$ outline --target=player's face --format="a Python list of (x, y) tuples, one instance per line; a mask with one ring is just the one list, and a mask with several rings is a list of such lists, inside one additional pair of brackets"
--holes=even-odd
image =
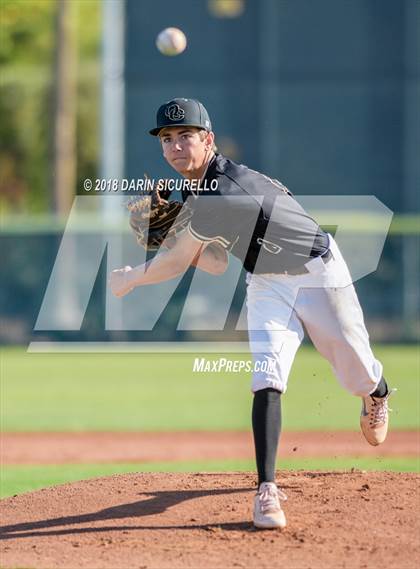
[(172, 127), (163, 129), (159, 134), (165, 159), (177, 172), (186, 177), (198, 175), (212, 153), (212, 149), (214, 137), (213, 133), (206, 133), (195, 127)]

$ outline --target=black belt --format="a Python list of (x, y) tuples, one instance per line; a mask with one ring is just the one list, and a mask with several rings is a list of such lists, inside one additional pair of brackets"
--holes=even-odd
[[(310, 272), (306, 267), (305, 265), (299, 267), (287, 270), (279, 274), (294, 275), (299, 275), (306, 274)], [(328, 249), (327, 252), (320, 256), (321, 259), (326, 265), (333, 257), (332, 253), (330, 249)]]

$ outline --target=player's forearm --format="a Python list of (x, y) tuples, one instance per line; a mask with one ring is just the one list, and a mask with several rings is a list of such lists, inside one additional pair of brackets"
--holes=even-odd
[(152, 260), (133, 268), (129, 266), (111, 272), (109, 281), (110, 289), (115, 296), (121, 298), (138, 286), (154, 284), (174, 278), (184, 272), (187, 269), (177, 261), (173, 259), (170, 251), (157, 256)]
[(185, 233), (172, 244), (170, 249), (157, 255), (151, 260), (146, 263), (133, 268), (129, 266), (111, 272), (109, 283), (112, 293), (118, 297), (123, 297), (135, 288), (140, 286), (156, 284), (176, 277), (183, 274), (191, 264), (197, 263), (198, 267), (214, 275), (222, 274), (227, 268), (227, 254), (225, 250), (213, 242), (203, 250), (203, 245)]
[(143, 264), (133, 268), (128, 275), (129, 282), (134, 287), (159, 283), (176, 277), (184, 273), (187, 267), (180, 263), (178, 259), (174, 258), (171, 252), (165, 252), (157, 255), (152, 259)]
[[(162, 253), (157, 255), (151, 260), (133, 269), (130, 276), (133, 287), (154, 284), (174, 278), (182, 274), (187, 270), (188, 266), (185, 262), (181, 262), (177, 256), (172, 251)], [(228, 256), (224, 250), (216, 246), (210, 245), (200, 252), (192, 262), (191, 265), (196, 266), (200, 269), (215, 275), (223, 273), (226, 269)]]

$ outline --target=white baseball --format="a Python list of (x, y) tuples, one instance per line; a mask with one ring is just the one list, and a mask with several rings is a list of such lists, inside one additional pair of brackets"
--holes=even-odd
[(187, 44), (187, 40), (185, 35), (180, 29), (172, 27), (168, 27), (159, 33), (156, 39), (156, 45), (161, 53), (167, 56), (173, 56), (177, 55), (181, 53), (185, 50)]

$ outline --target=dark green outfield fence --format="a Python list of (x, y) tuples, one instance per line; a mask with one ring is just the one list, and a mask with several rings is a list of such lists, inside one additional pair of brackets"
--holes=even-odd
[[(245, 0), (242, 14), (235, 18), (216, 18), (209, 9), (212, 0), (153, 0), (127, 0), (126, 5), (125, 62), (126, 121), (125, 142), (126, 173), (128, 177), (142, 177), (144, 172), (168, 174), (157, 145), (146, 132), (153, 124), (157, 106), (170, 98), (182, 96), (200, 98), (209, 110), (220, 147), (239, 160), (280, 180), (298, 195), (334, 195), (373, 194), (395, 212), (420, 211), (419, 189), (420, 177), (420, 1), (413, 0)], [(188, 37), (188, 49), (178, 57), (164, 57), (157, 52), (154, 42), (156, 34), (167, 25), (181, 27)]]

